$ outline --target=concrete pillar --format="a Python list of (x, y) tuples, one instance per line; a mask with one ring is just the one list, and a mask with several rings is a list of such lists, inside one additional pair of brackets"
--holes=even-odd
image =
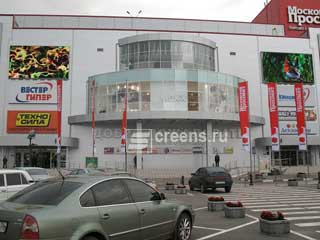
[(207, 120), (206, 125), (207, 140), (206, 145), (206, 164), (208, 166), (212, 166), (213, 160), (213, 140), (213, 124), (212, 120)]
[[(142, 159), (143, 155), (142, 157), (142, 149), (137, 149), (136, 152), (137, 152), (136, 157), (137, 155), (137, 169), (141, 169), (143, 168), (142, 163), (143, 165)], [(136, 125), (137, 132), (138, 134), (142, 132), (142, 120), (137, 120)]]

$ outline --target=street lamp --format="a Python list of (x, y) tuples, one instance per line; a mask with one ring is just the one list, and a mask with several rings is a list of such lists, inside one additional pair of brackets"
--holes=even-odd
[[(31, 160), (32, 152), (32, 139), (36, 137), (36, 133), (35, 130), (32, 129), (27, 136), (27, 139), (29, 139), (29, 163), (30, 161), (29, 165), (30, 164), (32, 159)], [(22, 167), (24, 167), (24, 159), (22, 162)]]

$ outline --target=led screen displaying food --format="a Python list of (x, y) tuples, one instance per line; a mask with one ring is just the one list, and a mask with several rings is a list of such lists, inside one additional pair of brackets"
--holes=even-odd
[(279, 53), (263, 52), (262, 59), (263, 72), (264, 82), (266, 83), (270, 82), (285, 83), (292, 83), (301, 82), (309, 84), (313, 84), (314, 82), (312, 55), (310, 54), (286, 53)]
[(70, 48), (63, 46), (10, 46), (9, 73), (9, 79), (68, 79), (69, 75), (69, 58)]

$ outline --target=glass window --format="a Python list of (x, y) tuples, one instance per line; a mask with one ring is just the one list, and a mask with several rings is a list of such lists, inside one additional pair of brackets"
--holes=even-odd
[(11, 174), (6, 174), (7, 181), (7, 185), (9, 186), (16, 185), (21, 185), (20, 173), (15, 173)]
[(31, 175), (48, 175), (48, 173), (46, 169), (27, 169), (26, 171)]
[(143, 202), (150, 201), (161, 200), (159, 193), (152, 188), (146, 184), (142, 182), (135, 180), (125, 180), (126, 183), (132, 195), (135, 202)]
[(4, 175), (2, 174), (0, 174), (0, 186), (4, 186)]
[(23, 184), (28, 184), (28, 182), (25, 177), (24, 174), (21, 174), (22, 185)]
[(90, 207), (95, 206), (95, 200), (91, 189), (87, 190), (80, 198), (80, 205), (83, 207)]
[(93, 192), (98, 206), (110, 205), (117, 204), (123, 204), (131, 202), (128, 193), (120, 180), (108, 180), (110, 181), (105, 181), (94, 186), (92, 189)]
[(6, 201), (17, 203), (35, 205), (57, 205), (68, 196), (77, 189), (84, 184), (78, 182), (58, 181), (43, 181), (32, 185), (24, 189), (11, 197)]

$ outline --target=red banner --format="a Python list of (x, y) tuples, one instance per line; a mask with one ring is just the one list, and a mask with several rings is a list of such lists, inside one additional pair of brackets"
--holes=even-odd
[(251, 141), (250, 134), (249, 110), (249, 106), (248, 87), (248, 83), (246, 82), (240, 82), (238, 85), (238, 90), (239, 110), (240, 124), (241, 132), (242, 144), (245, 151), (250, 151), (251, 144), (250, 141)]
[(269, 107), (270, 125), (271, 133), (272, 147), (272, 151), (279, 151), (280, 149), (280, 138), (279, 131), (278, 112), (277, 92), (277, 87), (276, 83), (268, 83), (268, 99)]
[(304, 98), (303, 87), (302, 83), (298, 83), (294, 85), (294, 90), (296, 106), (297, 129), (298, 133), (299, 149), (300, 150), (307, 150), (307, 141), (306, 126), (305, 119), (304, 102)]
[(127, 97), (125, 94), (124, 101), (124, 108), (123, 113), (122, 124), (121, 141), (121, 148), (124, 153), (126, 150), (126, 136), (127, 120)]
[(57, 153), (60, 153), (61, 151), (61, 123), (62, 105), (62, 80), (57, 80), (57, 111), (58, 117), (57, 140)]

